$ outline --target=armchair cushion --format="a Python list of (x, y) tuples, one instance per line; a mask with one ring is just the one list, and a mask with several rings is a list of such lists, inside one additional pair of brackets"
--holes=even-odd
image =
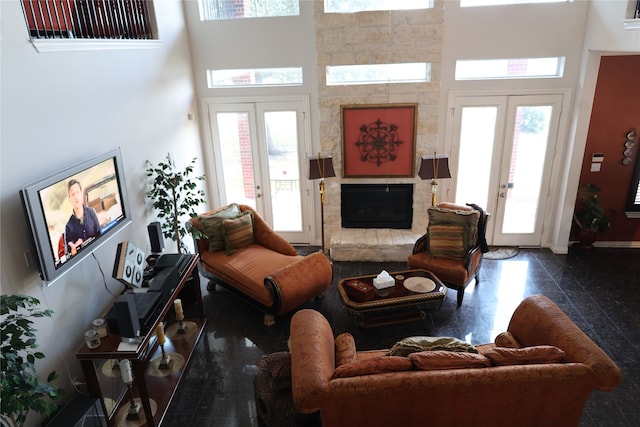
[(225, 249), (228, 255), (232, 255), (236, 250), (249, 245), (255, 243), (253, 227), (253, 216), (251, 211), (245, 211), (240, 215), (230, 219), (226, 219), (222, 221), (222, 233), (224, 237)]
[(222, 222), (226, 219), (235, 217), (241, 214), (239, 206), (234, 203), (218, 210), (200, 215), (197, 219), (202, 232), (206, 235), (209, 246), (209, 251), (213, 252), (221, 250), (225, 248), (225, 243), (222, 228)]
[[(427, 229), (430, 235), (432, 226), (440, 226), (444, 225), (453, 226), (462, 226), (462, 233), (464, 249), (468, 251), (477, 244), (478, 236), (478, 222), (480, 218), (480, 212), (471, 208), (467, 209), (453, 209), (437, 207), (428, 207), (429, 224)], [(431, 238), (429, 243), (431, 246)], [(433, 254), (431, 256), (437, 256)]]
[(463, 368), (476, 368), (487, 367), (491, 365), (491, 361), (485, 356), (481, 354), (448, 351), (444, 350), (437, 350), (435, 351), (424, 351), (410, 354), (408, 357), (412, 362), (416, 369), (421, 370), (456, 369)]
[(461, 260), (465, 259), (466, 253), (466, 249), (464, 244), (465, 234), (465, 227), (461, 225), (444, 224), (442, 225), (429, 225), (429, 251), (431, 256), (438, 258), (442, 258), (457, 259)]

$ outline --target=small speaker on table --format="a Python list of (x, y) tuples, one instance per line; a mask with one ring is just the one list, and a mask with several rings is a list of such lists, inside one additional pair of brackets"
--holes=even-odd
[(152, 253), (161, 253), (164, 248), (164, 241), (160, 222), (155, 222), (149, 223), (148, 227), (148, 231), (151, 247)]

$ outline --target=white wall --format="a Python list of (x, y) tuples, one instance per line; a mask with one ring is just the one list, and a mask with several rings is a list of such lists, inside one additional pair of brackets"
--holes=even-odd
[[(37, 322), (39, 346), (48, 358), (38, 364), (42, 376), (54, 368), (62, 377), (56, 382), (67, 390), (67, 398), (73, 397), (69, 376), (83, 378), (74, 355), (83, 342), (82, 332), (111, 305), (112, 296), (106, 292), (99, 266), (104, 272), (108, 288), (116, 295), (123, 286), (110, 277), (117, 243), (126, 238), (149, 252), (150, 248), (146, 225), (156, 218), (145, 197), (145, 160), (157, 162), (169, 151), (174, 153), (177, 164), (184, 165), (194, 157), (202, 157), (197, 122), (188, 120), (188, 113), (196, 110), (190, 51), (184, 20), (183, 5), (180, 0), (155, 0), (155, 6), (161, 43), (149, 49), (38, 53), (29, 42), (19, 0), (4, 0), (0, 3), (2, 24), (1, 69), (1, 188), (0, 192), (1, 210), (1, 264), (0, 283), (3, 293), (21, 293), (33, 295), (55, 312), (54, 321)], [(91, 256), (49, 287), (43, 287), (35, 266), (27, 267), (23, 254), (30, 249), (28, 228), (24, 218), (18, 190), (24, 185), (79, 162), (106, 152), (116, 147), (121, 147), (133, 217), (132, 224), (96, 251), (97, 263)], [(38, 416), (32, 416), (26, 425), (36, 425)], [(176, 251), (173, 242), (167, 242), (167, 251)]]

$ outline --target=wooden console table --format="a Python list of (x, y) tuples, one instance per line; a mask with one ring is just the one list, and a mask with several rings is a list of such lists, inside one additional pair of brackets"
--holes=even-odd
[[(117, 350), (122, 341), (119, 335), (112, 333), (101, 339), (101, 344), (98, 348), (90, 349), (85, 345), (75, 354), (81, 364), (90, 395), (99, 399), (110, 426), (116, 426), (122, 421), (119, 414), (126, 413), (130, 403), (129, 391), (122, 381), (120, 371), (112, 369), (113, 364), (119, 360), (127, 359), (131, 361), (134, 378), (131, 389), (135, 398), (140, 399), (143, 409), (141, 415), (146, 421), (146, 425), (151, 427), (160, 425), (174, 394), (176, 388), (185, 372), (197, 342), (206, 324), (197, 265), (200, 255), (191, 255), (191, 260), (180, 279), (179, 283), (163, 306), (158, 318), (153, 321), (145, 335), (140, 337), (140, 341), (135, 350)], [(173, 303), (183, 289), (192, 296), (193, 301), (183, 301), (185, 309), (185, 322), (195, 328), (182, 335), (174, 335), (173, 339), (168, 332), (171, 327), (176, 325)], [(165, 352), (175, 356), (175, 369), (161, 371), (151, 363), (161, 356), (161, 351), (155, 336), (156, 327), (160, 321), (165, 321), (166, 340), (164, 346)]]

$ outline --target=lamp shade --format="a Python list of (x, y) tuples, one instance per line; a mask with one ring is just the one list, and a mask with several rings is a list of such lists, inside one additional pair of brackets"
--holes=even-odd
[(452, 178), (449, 169), (448, 156), (444, 154), (438, 155), (434, 154), (432, 155), (426, 155), (421, 157), (421, 162), (418, 174), (421, 179)]
[(310, 157), (308, 160), (308, 166), (307, 177), (311, 180), (323, 178), (336, 177), (332, 161), (332, 157)]

